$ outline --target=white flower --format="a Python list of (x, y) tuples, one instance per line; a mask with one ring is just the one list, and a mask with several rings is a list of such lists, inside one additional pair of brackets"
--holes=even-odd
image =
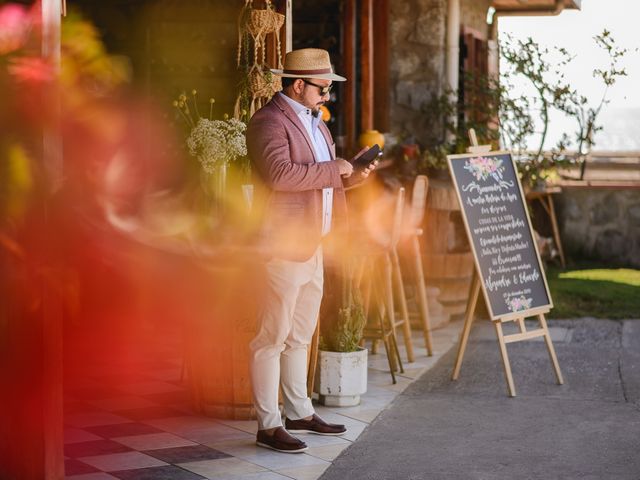
[(211, 120), (202, 117), (192, 129), (187, 139), (187, 144), (190, 154), (198, 158), (204, 170), (212, 174), (217, 165), (225, 165), (247, 154), (245, 135), (246, 125), (242, 122), (234, 118), (223, 120)]

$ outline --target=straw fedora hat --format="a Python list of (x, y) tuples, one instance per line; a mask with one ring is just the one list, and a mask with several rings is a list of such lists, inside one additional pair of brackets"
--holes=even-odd
[(283, 69), (271, 69), (272, 73), (283, 77), (294, 78), (304, 78), (323, 79), (337, 81), (346, 81), (346, 78), (333, 73), (328, 51), (322, 49), (308, 48), (287, 52)]

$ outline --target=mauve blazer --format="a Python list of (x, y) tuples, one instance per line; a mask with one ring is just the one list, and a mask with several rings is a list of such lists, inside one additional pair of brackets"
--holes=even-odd
[(266, 105), (252, 116), (247, 129), (247, 148), (253, 167), (256, 186), (254, 204), (260, 225), (260, 240), (267, 256), (296, 261), (304, 261), (310, 258), (320, 244), (322, 224), (322, 188), (329, 187), (334, 188), (331, 236), (346, 230), (346, 202), (343, 183), (335, 157), (335, 144), (327, 127), (321, 121), (319, 127), (329, 147), (331, 161), (317, 162), (309, 135), (296, 114), (284, 99), (277, 94)]

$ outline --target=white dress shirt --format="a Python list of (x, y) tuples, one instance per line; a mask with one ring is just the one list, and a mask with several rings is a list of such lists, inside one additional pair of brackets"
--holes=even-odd
[[(321, 114), (314, 116), (310, 109), (280, 92), (279, 94), (285, 99), (295, 112), (308, 133), (312, 143), (316, 162), (323, 162), (331, 160), (330, 150), (325, 138), (320, 130), (319, 125), (321, 121)], [(333, 188), (322, 188), (323, 207), (322, 236), (328, 234), (331, 229), (333, 197)]]

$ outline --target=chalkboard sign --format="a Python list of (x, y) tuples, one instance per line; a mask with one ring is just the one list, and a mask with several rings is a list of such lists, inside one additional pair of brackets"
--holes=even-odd
[(533, 235), (531, 225), (515, 165), (510, 154), (506, 152), (489, 152), (448, 156), (449, 166), (457, 193), (485, 299), (492, 320), (505, 320), (547, 312), (553, 306)]

